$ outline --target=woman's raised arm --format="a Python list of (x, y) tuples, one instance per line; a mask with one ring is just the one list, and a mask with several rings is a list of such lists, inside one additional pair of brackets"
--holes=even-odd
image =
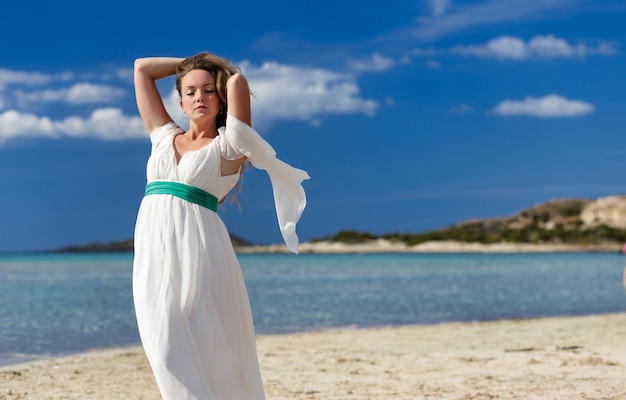
[(177, 66), (183, 61), (183, 58), (156, 57), (158, 58), (140, 58), (134, 61), (134, 78), (136, 101), (140, 115), (149, 133), (156, 128), (163, 125), (172, 120), (165, 108), (161, 97), (156, 86), (156, 80), (175, 74)]
[(248, 83), (245, 77), (240, 73), (236, 73), (229, 78), (226, 85), (226, 89), (228, 112), (231, 115), (250, 126), (251, 126), (251, 110), (250, 91)]

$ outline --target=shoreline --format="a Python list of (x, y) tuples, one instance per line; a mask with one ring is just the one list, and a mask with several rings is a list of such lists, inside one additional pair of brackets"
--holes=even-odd
[[(383, 239), (376, 239), (357, 243), (348, 243), (325, 241), (303, 242), (298, 245), (299, 254), (339, 254), (370, 253), (432, 253), (436, 254), (467, 253), (574, 253), (592, 252), (613, 253), (622, 254), (624, 243), (610, 243), (587, 245), (503, 242), (487, 244), (476, 242), (445, 241), (433, 240), (410, 246), (402, 242)], [(233, 243), (234, 251), (239, 254), (273, 254), (290, 253), (285, 244), (256, 244), (244, 245)], [(111, 253), (133, 253), (132, 247), (115, 250), (41, 250), (10, 252), (0, 252), (0, 255), (61, 254), (88, 254)]]
[[(404, 242), (396, 242), (383, 239), (376, 239), (360, 243), (346, 243), (325, 241), (301, 243), (298, 248), (300, 254), (334, 254), (367, 253), (441, 253), (445, 254), (458, 253), (487, 253), (491, 254), (502, 253), (515, 253), (588, 252), (621, 253), (622, 246), (614, 243), (591, 245), (545, 244), (517, 243), (504, 242), (489, 244), (474, 242), (442, 241), (429, 241), (408, 247)], [(277, 254), (289, 252), (284, 244), (271, 244), (267, 245), (235, 246), (235, 251), (240, 254)]]
[[(622, 339), (626, 334), (626, 313), (621, 313), (568, 317), (558, 317), (367, 328), (347, 328), (277, 335), (261, 335), (257, 337), (257, 347), (267, 399), (355, 399), (480, 399), (495, 398), (518, 399), (591, 398), (616, 399), (626, 396), (626, 342)], [(140, 345), (92, 351), (0, 367), (0, 400), (82, 399), (129, 399), (158, 400), (160, 396)]]

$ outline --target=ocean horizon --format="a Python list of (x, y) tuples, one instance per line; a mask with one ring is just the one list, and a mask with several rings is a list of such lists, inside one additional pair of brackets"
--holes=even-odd
[[(576, 253), (451, 254), (238, 254), (248, 291), (257, 335), (268, 335), (337, 328), (390, 326), (614, 313), (626, 311), (626, 293), (623, 281), (625, 257), (615, 253)], [(139, 344), (132, 298), (132, 253), (0, 253), (0, 366), (37, 358), (76, 353), (92, 349)]]

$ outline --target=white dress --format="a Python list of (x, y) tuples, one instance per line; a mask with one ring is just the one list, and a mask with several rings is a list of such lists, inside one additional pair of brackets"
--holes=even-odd
[[(133, 297), (141, 340), (163, 399), (168, 400), (248, 400), (265, 399), (257, 357), (254, 330), (249, 302), (241, 271), (226, 228), (216, 212), (171, 195), (156, 194), (144, 197), (139, 210), (135, 230), (135, 252), (133, 272)], [(287, 245), (292, 251), (297, 252), (298, 239), (295, 233), (295, 226), (306, 204), (301, 182), (309, 177), (306, 172), (292, 167), (276, 159), (274, 150), (248, 125), (228, 115), (225, 128), (220, 128), (218, 136), (204, 148), (186, 153), (177, 165), (173, 142), (175, 135), (184, 131), (171, 122), (151, 132), (152, 152), (147, 165), (147, 181), (175, 181), (198, 187), (221, 199), (232, 189), (238, 180), (239, 174), (220, 176), (221, 158), (235, 159), (245, 155), (254, 166), (266, 170), (272, 181), (279, 224)]]

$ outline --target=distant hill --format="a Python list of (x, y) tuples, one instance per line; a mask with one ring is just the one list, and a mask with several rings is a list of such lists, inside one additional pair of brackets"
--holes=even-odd
[(108, 243), (94, 243), (83, 245), (77, 245), (65, 247), (55, 250), (58, 252), (133, 252), (133, 240), (131, 239), (121, 241)]
[[(564, 244), (577, 246), (612, 245), (621, 247), (626, 241), (626, 194), (593, 199), (569, 199), (553, 200), (532, 206), (508, 217), (491, 218), (470, 220), (444, 228), (420, 233), (389, 233), (378, 235), (365, 231), (343, 230), (333, 235), (312, 240), (312, 242), (330, 241), (348, 244), (365, 243), (380, 239), (385, 239), (395, 242), (402, 242), (409, 246), (431, 241), (451, 241), (488, 244), (499, 243), (548, 244)], [(71, 246), (57, 250), (61, 252), (133, 252), (133, 239), (127, 239), (122, 241), (102, 244), (98, 243), (79, 246)], [(232, 234), (231, 239), (236, 250), (255, 249), (260, 252), (259, 246)]]
[[(87, 252), (132, 252), (134, 244), (133, 238), (120, 241), (107, 243), (95, 243), (84, 245), (80, 245), (70, 246), (58, 249), (56, 252), (66, 252), (70, 253)], [(234, 247), (247, 246), (254, 245), (250, 242), (237, 236), (231, 234), (230, 236)]]
[(506, 217), (470, 220), (441, 229), (420, 233), (390, 233), (377, 236), (368, 232), (350, 231), (341, 231), (332, 236), (315, 240), (348, 243), (361, 243), (380, 238), (403, 242), (410, 246), (429, 241), (445, 241), (474, 242), (489, 244), (502, 242), (517, 243), (592, 245), (616, 244), (620, 246), (626, 242), (626, 196), (612, 196), (596, 199), (571, 199), (553, 200), (527, 208), (514, 215)]

